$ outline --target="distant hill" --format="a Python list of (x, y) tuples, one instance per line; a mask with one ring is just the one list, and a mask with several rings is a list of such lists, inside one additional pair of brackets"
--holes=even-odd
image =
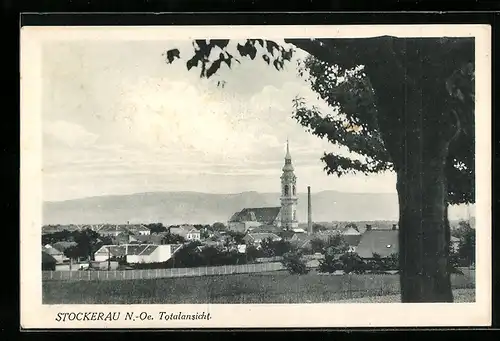
[[(126, 195), (102, 196), (55, 202), (43, 202), (43, 224), (61, 224), (128, 223), (137, 223), (160, 222), (167, 225), (174, 224), (189, 223), (193, 224), (200, 223), (226, 222), (232, 214), (246, 207), (280, 206), (279, 193), (269, 193), (247, 192), (236, 194), (212, 194), (192, 192), (154, 192)], [(396, 194), (351, 193), (345, 193), (333, 191), (325, 191), (311, 194), (313, 221), (353, 221), (398, 220), (398, 202)], [(307, 221), (307, 194), (300, 194), (299, 198), (297, 216), (302, 223)]]

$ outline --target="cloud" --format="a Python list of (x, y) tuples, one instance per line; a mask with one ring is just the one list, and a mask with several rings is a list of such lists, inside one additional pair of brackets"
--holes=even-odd
[(82, 126), (78, 124), (66, 121), (60, 120), (50, 122), (46, 122), (43, 127), (45, 135), (49, 137), (49, 139), (53, 139), (69, 147), (87, 147), (95, 143), (98, 137), (99, 136), (88, 131)]
[[(188, 42), (71, 43), (49, 45), (44, 53), (44, 76), (43, 109), (44, 131), (44, 197), (51, 200), (82, 196), (139, 192), (155, 190), (196, 190), (212, 192), (235, 192), (248, 190), (267, 191), (279, 191), (279, 180), (285, 149), (285, 141), (289, 137), (292, 156), (301, 184), (307, 183), (326, 189), (344, 188), (351, 190), (363, 182), (348, 178), (341, 181), (325, 175), (320, 159), (324, 151), (337, 151), (331, 144), (310, 134), (292, 118), (292, 100), (297, 94), (306, 97), (309, 103), (319, 103), (307, 83), (297, 77), (294, 63), (287, 64), (286, 69), (279, 72), (261, 62), (243, 59), (230, 70), (222, 68), (214, 80), (200, 79), (197, 70), (187, 71), (184, 59), (167, 66), (161, 53), (167, 49), (182, 45), (181, 54), (193, 51)], [(215, 83), (222, 78), (228, 82), (225, 88), (218, 88)]]

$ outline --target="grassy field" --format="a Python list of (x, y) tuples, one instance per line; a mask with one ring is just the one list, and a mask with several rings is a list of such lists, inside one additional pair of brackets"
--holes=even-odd
[[(400, 295), (386, 295), (384, 296), (371, 296), (359, 298), (349, 299), (337, 301), (340, 303), (396, 303), (400, 302)], [(475, 302), (475, 289), (453, 289), (454, 303), (462, 303)]]
[[(244, 303), (312, 303), (329, 302), (366, 297), (397, 295), (399, 291), (399, 279), (397, 275), (361, 275), (343, 276), (321, 275), (314, 273), (303, 275), (293, 275), (281, 272), (253, 274), (240, 274), (220, 276), (210, 276), (136, 280), (108, 281), (78, 281), (74, 282), (54, 281), (43, 281), (43, 304), (182, 304), (227, 303), (231, 304)], [(453, 288), (469, 288), (473, 286), (474, 281), (473, 277), (458, 275), (452, 275)]]

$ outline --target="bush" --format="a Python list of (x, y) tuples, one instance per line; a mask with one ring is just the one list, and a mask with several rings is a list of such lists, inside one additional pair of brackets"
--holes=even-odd
[(365, 273), (368, 268), (367, 264), (360, 258), (358, 254), (354, 253), (344, 253), (339, 259), (341, 263), (342, 269), (346, 274), (353, 273), (357, 274), (361, 274)]
[(293, 251), (293, 247), (291, 243), (287, 241), (281, 239), (276, 241), (271, 239), (272, 238), (269, 238), (262, 241), (261, 246), (263, 252), (266, 258), (267, 257), (271, 257), (282, 256), (287, 253)]
[(288, 252), (283, 255), (282, 265), (283, 264), (286, 268), (290, 274), (306, 274), (310, 271), (307, 267), (306, 263), (302, 258), (302, 254), (298, 252)]
[(355, 253), (348, 252), (341, 255), (338, 255), (334, 253), (326, 253), (324, 259), (320, 260), (319, 271), (322, 272), (332, 273), (336, 271), (342, 271), (347, 274), (350, 273), (362, 274), (368, 269), (368, 265)]

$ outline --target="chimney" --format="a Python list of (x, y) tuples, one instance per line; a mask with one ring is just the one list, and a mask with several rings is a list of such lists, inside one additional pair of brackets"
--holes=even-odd
[(397, 224), (393, 224), (392, 226), (392, 230), (397, 230)]
[(370, 224), (366, 224), (366, 231), (368, 231), (372, 230), (372, 225)]
[(308, 230), (309, 234), (311, 234), (313, 233), (312, 228), (312, 216), (311, 199), (311, 190), (310, 186), (307, 187), (308, 193)]

